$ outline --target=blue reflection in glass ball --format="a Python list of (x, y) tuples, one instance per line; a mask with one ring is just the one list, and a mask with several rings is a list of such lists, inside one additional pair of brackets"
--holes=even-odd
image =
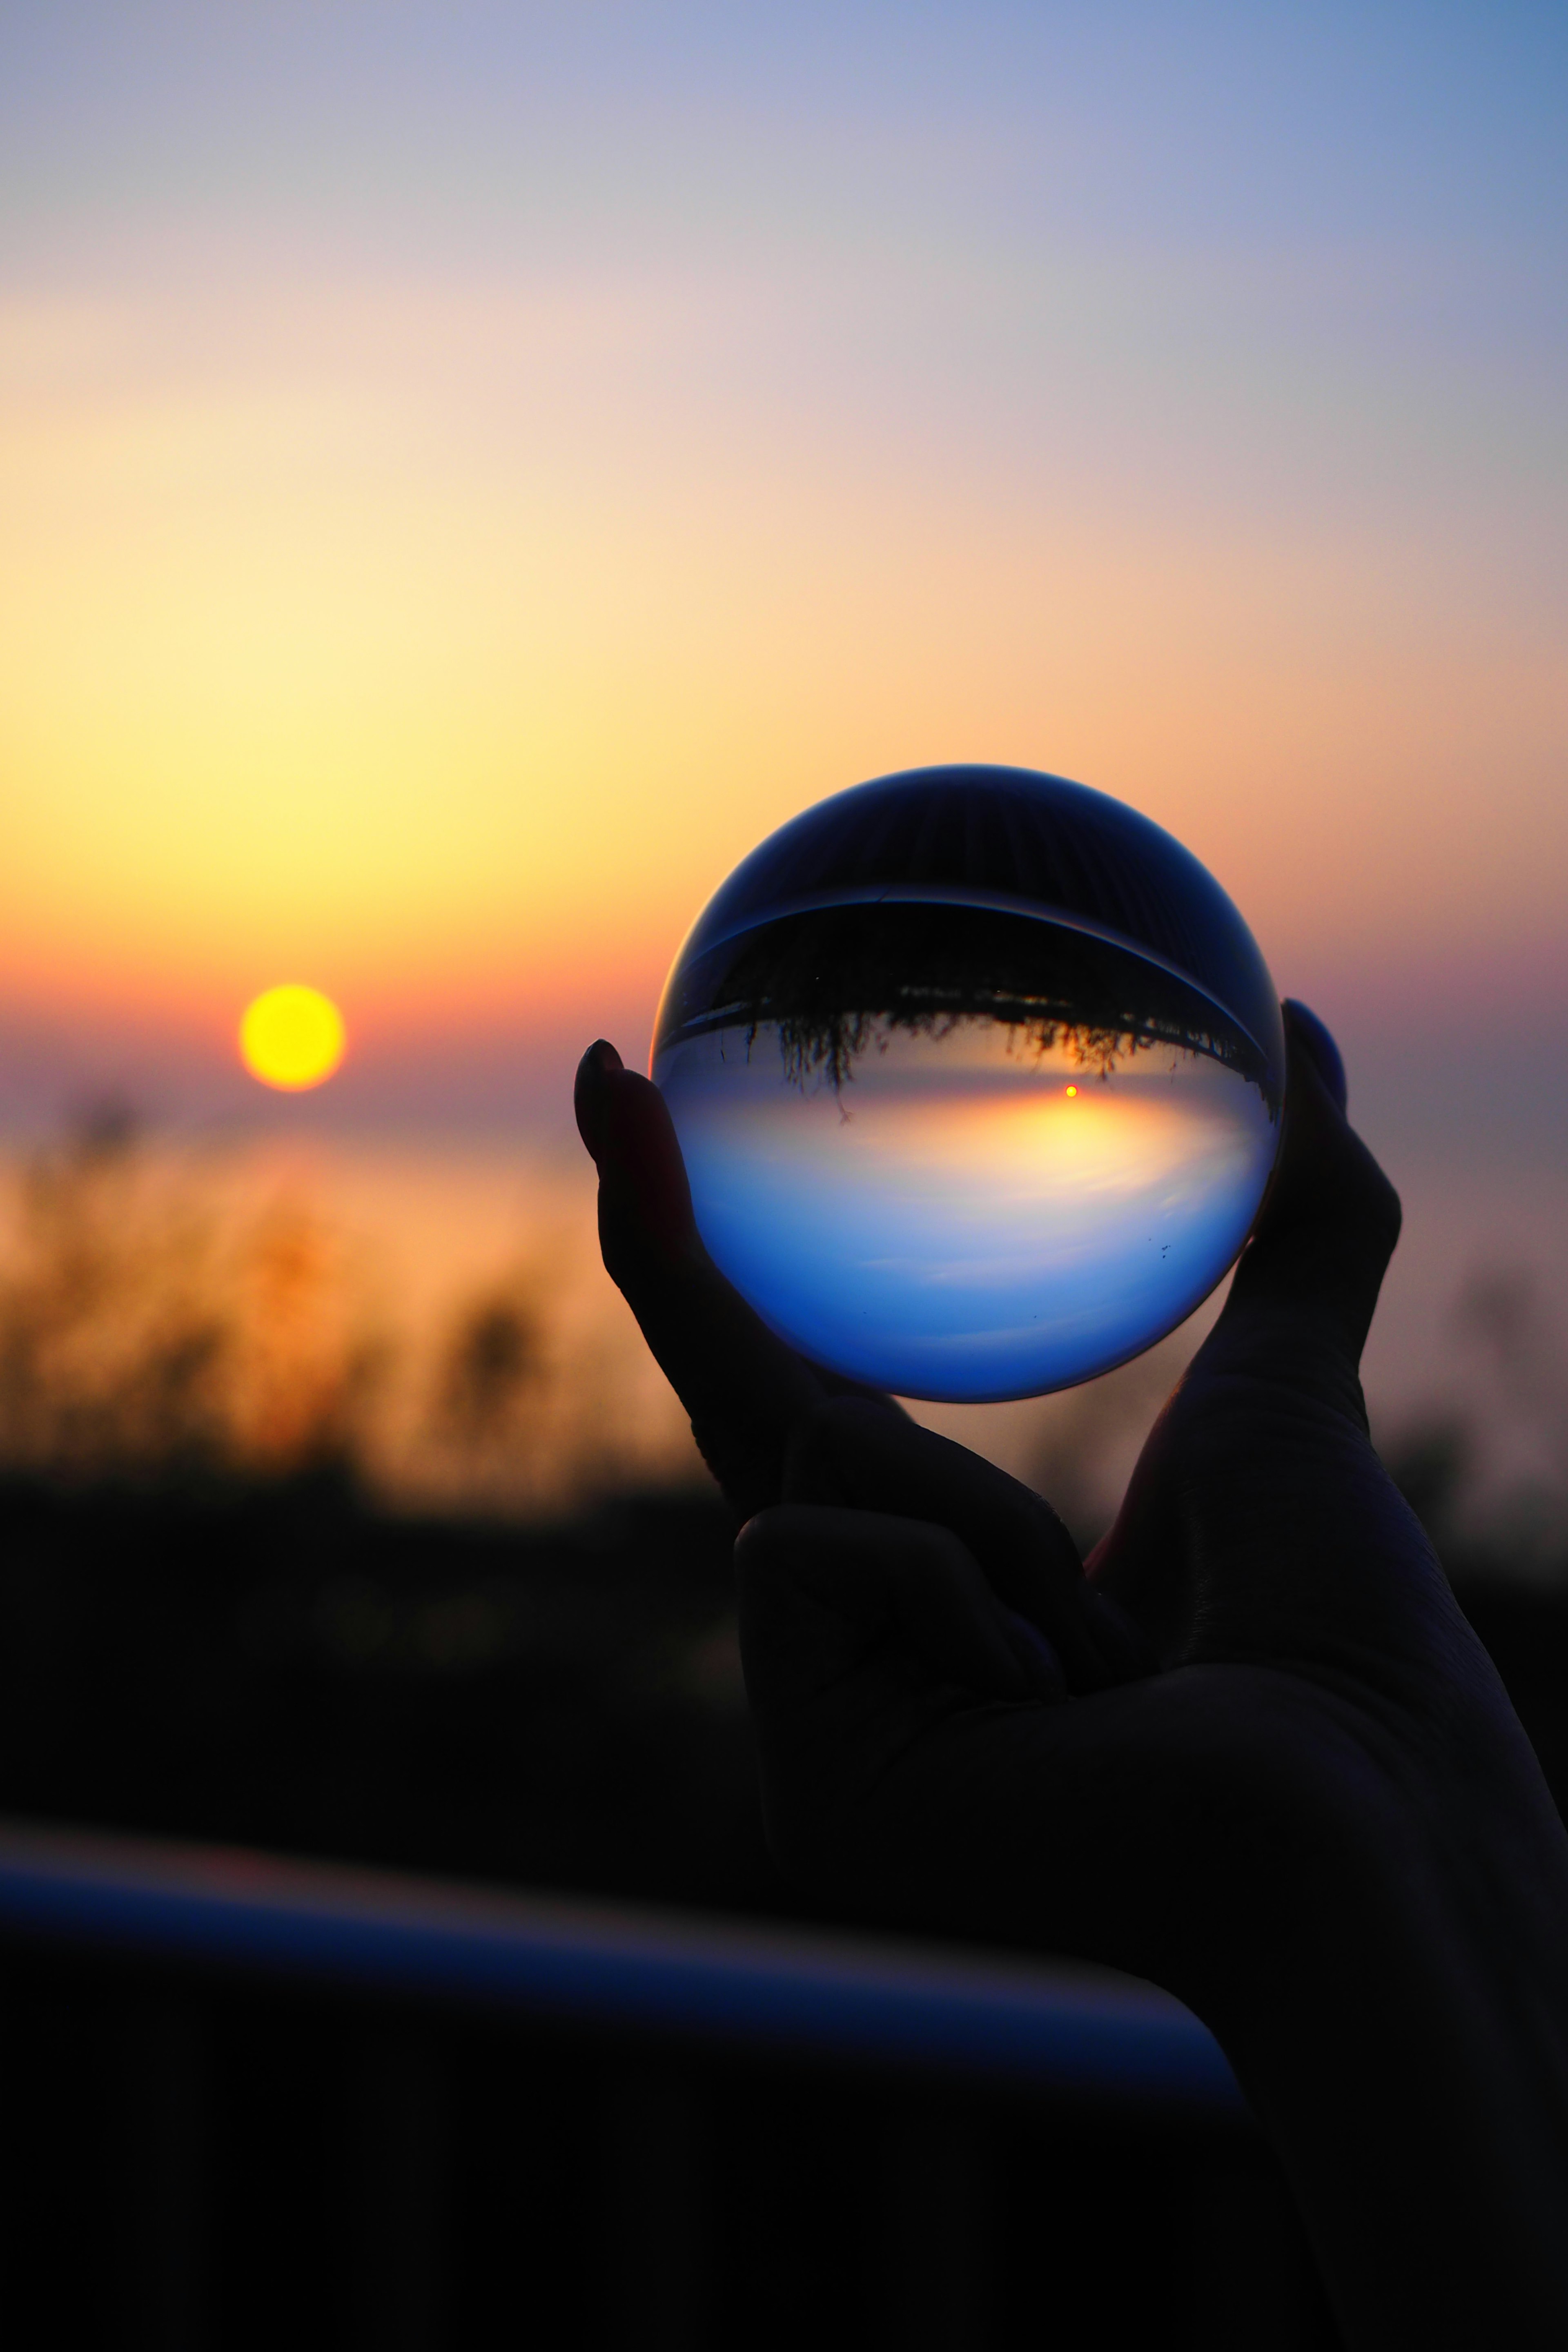
[(720, 1267), (775, 1331), (820, 1366), (883, 1389), (935, 1401), (1001, 1400), (1067, 1386), (1109, 1369), (1163, 1338), (1214, 1288), (1237, 1255), (1260, 1205), (1280, 1138), (1285, 1045), (1279, 1004), (1261, 955), (1231, 900), (1175, 840), (1124, 804), (1055, 776), (968, 765), (894, 774), (833, 796), (782, 827), (738, 866), (700, 916), (675, 961), (658, 1013), (651, 1067), (680, 1136), (700, 1234)]

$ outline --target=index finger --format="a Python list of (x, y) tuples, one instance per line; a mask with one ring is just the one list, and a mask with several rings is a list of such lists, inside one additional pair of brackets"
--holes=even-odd
[(715, 1266), (698, 1233), (679, 1141), (664, 1098), (650, 1080), (624, 1066), (615, 1048), (601, 1039), (586, 1052), (577, 1072), (574, 1106), (579, 1130), (599, 1173), (598, 1226), (605, 1267), (626, 1297), (651, 1350), (689, 1414), (695, 1440), (728, 1499), (744, 1518), (779, 1499), (790, 1432), (840, 1385), (820, 1375), (768, 1328)]

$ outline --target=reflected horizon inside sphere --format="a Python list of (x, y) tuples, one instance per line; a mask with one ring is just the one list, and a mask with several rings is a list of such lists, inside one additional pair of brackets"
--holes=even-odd
[(686, 1156), (699, 1231), (720, 1268), (778, 1334), (826, 1370), (901, 1394), (951, 1402), (997, 1401), (1074, 1384), (1141, 1352), (1185, 1318), (1226, 1273), (1250, 1231), (1279, 1149), (1284, 1044), (1272, 982), (1240, 916), (1209, 875), (1170, 836), (1121, 804), (1063, 780), (1016, 770), (961, 767), (885, 778), (823, 802), (763, 843), (717, 893), (679, 952), (661, 1004), (651, 1064)]

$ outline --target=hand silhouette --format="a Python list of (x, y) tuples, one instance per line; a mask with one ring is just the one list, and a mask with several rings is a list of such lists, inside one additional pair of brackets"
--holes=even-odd
[(717, 1274), (695, 1233), (675, 1137), (656, 1090), (595, 1046), (579, 1072), (579, 1124), (599, 1166), (604, 1253), (738, 1512), (742, 1636), (771, 1836), (787, 1869), (877, 1915), (1024, 1940), (1131, 1968), (1177, 1991), (1216, 2032), (1288, 2169), (1349, 2343), (1383, 2346), (1563, 2345), (1568, 2325), (1568, 1843), (1507, 1697), (1367, 1435), (1357, 1364), (1399, 1220), (1393, 1191), (1345, 1122), (1338, 1052), (1310, 1013), (1287, 1006), (1289, 1113), (1279, 1173), (1219, 1319), (1152, 1432), (1115, 1526), (1084, 1570), (1049, 1507), (991, 1466), (806, 1366), (769, 1333)]

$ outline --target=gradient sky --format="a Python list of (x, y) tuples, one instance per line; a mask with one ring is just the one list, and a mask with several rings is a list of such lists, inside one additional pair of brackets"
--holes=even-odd
[(1392, 1134), (1473, 1129), (1485, 1150), (1568, 1151), (1568, 15), (1560, 6), (959, 5), (85, 5), (56, 0), (0, 14), (0, 1120), (47, 1116), (73, 1089), (121, 1085), (174, 1118), (244, 1108), (231, 1035), (245, 999), (275, 981), (310, 981), (342, 1003), (352, 1055), (312, 1117), (435, 1122), (535, 1116), (576, 1046), (605, 1027), (639, 1058), (661, 975), (686, 925), (739, 855), (802, 804), (868, 774), (955, 757), (1052, 768), (1127, 798), (1186, 840), (1241, 903), (1279, 979), (1339, 1026)]

